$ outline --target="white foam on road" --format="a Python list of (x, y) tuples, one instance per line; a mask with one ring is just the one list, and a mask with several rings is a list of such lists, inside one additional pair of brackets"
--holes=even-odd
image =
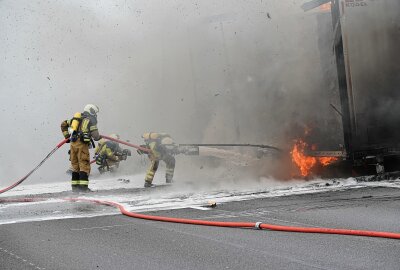
[[(50, 183), (42, 184), (22, 184), (7, 192), (1, 195), (0, 194), (0, 198), (5, 197), (31, 195), (37, 195), (51, 193), (57, 193), (71, 190), (71, 185), (69, 181), (65, 181), (63, 182)], [(143, 183), (144, 175), (124, 175), (116, 177), (110, 177), (102, 179), (90, 180), (90, 187), (95, 190), (104, 190), (136, 188), (143, 187)], [(126, 183), (122, 180), (129, 180), (129, 183)]]
[[(98, 191), (110, 190), (110, 192), (90, 193), (80, 198), (86, 198), (118, 202), (125, 206), (127, 210), (136, 212), (162, 210), (168, 209), (199, 208), (206, 210), (203, 206), (207, 205), (208, 201), (214, 201), (218, 204), (230, 202), (261, 198), (323, 192), (368, 187), (385, 187), (400, 188), (400, 180), (369, 182), (357, 182), (354, 178), (327, 180), (318, 179), (306, 182), (299, 180), (283, 182), (270, 179), (262, 179), (255, 181), (228, 181), (215, 183), (211, 185), (201, 185), (201, 183), (175, 183), (171, 186), (138, 190), (143, 184), (143, 175), (127, 175), (120, 177), (112, 177), (91, 181), (91, 188)], [(7, 218), (0, 220), (0, 224), (45, 220), (99, 216), (115, 214), (119, 211), (106, 206), (102, 207), (85, 207), (86, 203), (73, 203), (60, 199), (50, 199), (45, 201), (20, 203), (0, 204), (0, 214), (7, 213)], [(34, 195), (70, 191), (69, 183), (55, 183), (49, 184), (25, 185), (10, 191), (0, 197), (20, 196), (36, 194)], [(115, 193), (122, 189), (133, 189), (133, 193), (127, 192)], [(13, 216), (13, 212), (19, 213), (24, 208), (24, 214)], [(39, 210), (45, 208), (46, 210)]]

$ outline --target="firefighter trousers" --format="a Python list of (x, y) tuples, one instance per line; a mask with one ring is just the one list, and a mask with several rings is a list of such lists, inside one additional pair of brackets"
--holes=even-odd
[(154, 176), (158, 168), (160, 160), (164, 161), (166, 165), (166, 181), (167, 183), (171, 183), (173, 178), (175, 166), (175, 160), (174, 156), (170, 155), (167, 155), (163, 156), (159, 159), (152, 158), (150, 159), (151, 163), (147, 171), (145, 179), (145, 182), (151, 184), (154, 178)]
[(88, 187), (89, 183), (88, 177), (90, 173), (90, 162), (89, 145), (78, 140), (78, 141), (70, 143), (70, 158), (71, 162), (72, 172), (71, 184), (73, 189), (77, 187), (84, 189)]

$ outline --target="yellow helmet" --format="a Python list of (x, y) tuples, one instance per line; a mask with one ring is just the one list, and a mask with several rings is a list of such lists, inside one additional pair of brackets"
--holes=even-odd
[(174, 144), (174, 142), (172, 138), (170, 137), (166, 137), (161, 140), (161, 144), (166, 145)]
[(148, 140), (155, 140), (166, 137), (171, 137), (166, 133), (161, 133), (151, 132), (147, 132), (149, 133), (144, 133), (142, 136), (142, 137), (145, 141)]
[(146, 140), (155, 140), (159, 138), (160, 137), (160, 133), (150, 132), (146, 132), (148, 133), (144, 133), (142, 136), (143, 139)]
[(143, 139), (145, 140), (149, 140), (150, 138), (150, 133), (146, 132), (148, 133), (144, 133), (142, 136)]

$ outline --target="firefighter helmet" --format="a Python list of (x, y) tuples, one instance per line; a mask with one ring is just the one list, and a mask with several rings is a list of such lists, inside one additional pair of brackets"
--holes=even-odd
[(91, 115), (96, 116), (99, 111), (99, 109), (97, 105), (92, 104), (88, 104), (84, 107), (84, 111), (89, 113)]
[(150, 134), (152, 133), (144, 133), (142, 136), (143, 139), (145, 140), (149, 140), (150, 138)]
[(163, 139), (162, 137), (161, 144), (166, 145), (170, 145), (174, 144), (174, 142), (172, 138), (168, 136), (169, 137), (165, 137)]

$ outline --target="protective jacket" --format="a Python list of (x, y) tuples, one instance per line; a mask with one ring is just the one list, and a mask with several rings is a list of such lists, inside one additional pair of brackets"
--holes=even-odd
[(72, 124), (74, 120), (79, 122), (77, 130), (77, 138), (81, 140), (81, 141), (89, 144), (90, 143), (90, 139), (92, 138), (97, 141), (100, 139), (100, 135), (98, 131), (97, 125), (97, 121), (96, 117), (93, 116), (86, 112), (79, 114), (82, 116), (79, 118), (76, 116), (80, 113), (76, 113), (72, 119), (66, 120), (61, 123), (61, 130), (65, 138), (69, 138), (70, 134), (69, 130), (72, 126)]
[(177, 145), (174, 142), (174, 141), (170, 135), (166, 133), (155, 133), (151, 132), (153, 133), (146, 133), (143, 135), (146, 145), (151, 151), (149, 155), (150, 155), (150, 159), (153, 159), (158, 160), (163, 159), (164, 156), (168, 155), (172, 155), (176, 154), (177, 149)]
[(118, 143), (110, 141), (107, 141), (98, 146), (96, 150), (96, 164), (101, 165), (103, 165), (104, 160), (109, 160), (117, 162), (118, 161), (123, 160), (119, 158), (123, 155), (123, 150), (120, 148)]
[(105, 139), (100, 139), (98, 142), (98, 143), (95, 149), (95, 155), (96, 157), (99, 153), (99, 152), (103, 145), (106, 141)]

